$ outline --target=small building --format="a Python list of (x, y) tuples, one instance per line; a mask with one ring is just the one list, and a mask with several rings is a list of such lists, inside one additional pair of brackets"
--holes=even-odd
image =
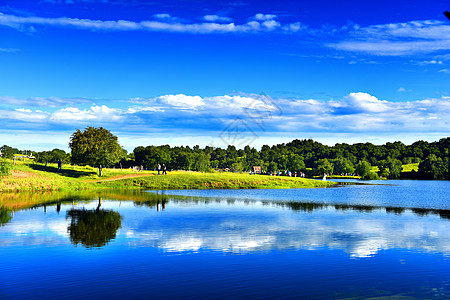
[(261, 174), (261, 166), (253, 166), (253, 173), (256, 174)]

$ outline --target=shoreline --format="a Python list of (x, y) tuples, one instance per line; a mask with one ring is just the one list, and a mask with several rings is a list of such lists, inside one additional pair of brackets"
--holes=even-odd
[(79, 167), (65, 166), (59, 173), (56, 166), (46, 166), (38, 164), (18, 164), (12, 167), (12, 175), (0, 178), (0, 193), (9, 192), (34, 192), (57, 191), (82, 191), (108, 189), (142, 189), (157, 190), (180, 189), (251, 189), (290, 188), (321, 188), (335, 186), (335, 182), (296, 177), (276, 176), (254, 175), (223, 172), (204, 173), (185, 171), (173, 171), (165, 175), (158, 175), (153, 171), (134, 172), (128, 169), (104, 169), (103, 177), (97, 176), (96, 169), (89, 167)]

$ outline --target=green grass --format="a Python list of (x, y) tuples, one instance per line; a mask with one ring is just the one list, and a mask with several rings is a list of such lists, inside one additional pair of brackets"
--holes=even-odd
[(130, 178), (113, 181), (105, 181), (104, 184), (112, 188), (131, 187), (140, 187), (150, 189), (245, 189), (278, 188), (303, 188), (326, 187), (332, 186), (334, 183), (301, 178), (268, 176), (260, 175), (254, 175), (230, 173), (208, 173), (186, 172), (174, 172), (167, 175)]
[(103, 169), (103, 176), (99, 178), (97, 169), (91, 167), (64, 165), (59, 173), (56, 164), (43, 165), (25, 161), (17, 162), (12, 168), (12, 176), (0, 178), (0, 192), (17, 191), (41, 191), (74, 190), (121, 189), (221, 189), (238, 189), (275, 188), (300, 188), (329, 187), (335, 183), (330, 182), (299, 178), (227, 173), (204, 173), (179, 171), (159, 176), (153, 171), (136, 172), (129, 169)]

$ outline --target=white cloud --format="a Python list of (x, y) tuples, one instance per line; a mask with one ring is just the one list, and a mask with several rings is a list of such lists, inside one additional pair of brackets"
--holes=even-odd
[(306, 30), (308, 27), (300, 22), (294, 22), (296, 23), (292, 23), (284, 25), (282, 28), (284, 31), (294, 33), (298, 32), (302, 30)]
[(154, 141), (160, 143), (172, 141), (178, 145), (192, 142), (192, 137), (198, 137), (197, 142), (201, 141), (207, 144), (229, 127), (233, 120), (239, 119), (260, 137), (262, 144), (272, 141), (279, 143), (302, 137), (314, 137), (316, 140), (326, 136), (328, 141), (334, 136), (333, 142), (347, 141), (349, 136), (355, 137), (359, 135), (361, 139), (372, 137), (396, 138), (405, 141), (413, 141), (419, 138), (433, 139), (450, 135), (450, 97), (434, 98), (402, 102), (382, 100), (368, 93), (355, 92), (338, 99), (328, 101), (317, 99), (280, 98), (272, 99), (250, 94), (204, 97), (181, 94), (167, 95), (151, 98), (135, 98), (128, 101), (117, 101), (85, 107), (84, 103), (70, 105), (63, 108), (42, 108), (35, 110), (20, 103), (14, 106), (10, 100), (0, 111), (0, 126), (5, 130), (71, 130), (75, 127), (86, 126), (103, 126), (114, 131), (120, 131), (121, 135), (130, 145), (138, 146), (133, 136), (141, 136), (147, 133), (164, 133), (164, 137)]
[(405, 55), (411, 55), (421, 53), (428, 53), (443, 50), (450, 50), (450, 26), (443, 22), (434, 20), (425, 20), (423, 21), (412, 21), (404, 23), (398, 23), (375, 25), (364, 27), (354, 27), (347, 38), (340, 42), (327, 44), (328, 46), (339, 50), (361, 52), (365, 52), (376, 55), (392, 56)]
[(17, 109), (15, 109), (15, 111), (22, 112), (26, 112), (30, 113), (33, 112), (29, 109), (21, 108)]
[(7, 120), (15, 120), (29, 122), (33, 123), (37, 122), (41, 122), (47, 119), (49, 115), (48, 113), (45, 113), (41, 111), (33, 111), (28, 109), (20, 108), (12, 111), (4, 110), (0, 110), (0, 118)]
[(265, 14), (259, 13), (255, 15), (254, 18), (259, 21), (263, 21), (275, 19), (277, 16), (273, 14)]
[(223, 16), (213, 15), (206, 15), (202, 18), (206, 21), (211, 22), (232, 22), (233, 20), (232, 18)]
[(450, 70), (448, 69), (442, 69), (440, 70), (438, 71), (442, 73), (450, 74)]
[(267, 20), (262, 23), (262, 27), (263, 26), (269, 30), (274, 30), (279, 27), (281, 26), (280, 23), (274, 20)]
[[(281, 24), (273, 20), (277, 16), (268, 14), (258, 14), (254, 17), (257, 21), (253, 20), (243, 24), (227, 23), (215, 23), (209, 20), (215, 19), (218, 22), (227, 22), (232, 21), (222, 17), (211, 15), (207, 16), (209, 22), (203, 23), (183, 23), (177, 22), (177, 18), (165, 13), (153, 15), (158, 21), (145, 20), (140, 22), (121, 20), (106, 21), (98, 20), (71, 18), (64, 17), (56, 18), (47, 18), (30, 16), (24, 17), (4, 14), (0, 13), (0, 25), (8, 26), (20, 30), (30, 30), (34, 26), (46, 26), (69, 27), (80, 29), (89, 30), (122, 31), (134, 31), (138, 30), (145, 31), (152, 31), (175, 32), (199, 34), (224, 33), (253, 32), (273, 30), (281, 27)], [(298, 31), (298, 24), (294, 23), (293, 25), (288, 24), (283, 28), (286, 30)]]
[(171, 15), (166, 13), (158, 13), (160, 14), (156, 14), (152, 15), (156, 18), (161, 19), (171, 19)]
[(68, 122), (76, 120), (77, 121), (86, 120), (90, 120), (95, 119), (95, 117), (92, 113), (91, 111), (85, 110), (81, 110), (77, 108), (73, 107), (69, 107), (57, 111), (52, 115), (51, 120), (56, 121)]
[(153, 17), (160, 20), (164, 22), (175, 22), (179, 21), (179, 18), (171, 16), (170, 14), (166, 13), (160, 13), (158, 14), (154, 14)]
[(397, 92), (404, 92), (407, 90), (403, 87), (399, 87), (401, 88), (398, 88)]
[(166, 95), (158, 97), (157, 100), (158, 100), (171, 105), (177, 107), (184, 109), (194, 109), (205, 104), (204, 103), (203, 99), (199, 96), (189, 96), (182, 94), (179, 94), (175, 95)]
[(0, 96), (0, 105), (7, 106), (14, 106), (37, 107), (58, 107), (70, 105), (76, 105), (88, 103), (93, 103), (93, 101), (88, 99), (80, 98), (67, 98), (51, 97), (45, 98), (39, 97), (21, 98), (5, 96)]
[(351, 108), (355, 108), (364, 112), (382, 112), (388, 110), (387, 101), (378, 100), (377, 98), (367, 93), (357, 92), (359, 93), (350, 93), (348, 96), (344, 97), (345, 101), (340, 103), (348, 104)]
[(99, 106), (93, 106), (88, 110), (85, 109), (81, 110), (75, 107), (70, 107), (58, 110), (51, 115), (50, 120), (63, 123), (77, 121), (94, 121), (92, 120), (101, 121), (105, 121), (109, 122), (121, 120), (122, 116), (120, 111), (116, 109), (111, 109), (104, 105)]

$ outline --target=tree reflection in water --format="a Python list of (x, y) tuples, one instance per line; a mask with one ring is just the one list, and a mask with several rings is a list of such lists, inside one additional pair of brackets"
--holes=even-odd
[(67, 229), (72, 243), (76, 245), (81, 244), (88, 248), (101, 247), (107, 244), (110, 240), (115, 238), (117, 230), (121, 227), (122, 218), (117, 211), (100, 209), (101, 203), (101, 199), (100, 197), (97, 209), (88, 210), (84, 209), (72, 209), (67, 212), (67, 218), (71, 217), (71, 222)]
[(4, 207), (0, 206), (0, 226), (2, 226), (10, 222), (12, 218), (12, 212), (11, 210)]

